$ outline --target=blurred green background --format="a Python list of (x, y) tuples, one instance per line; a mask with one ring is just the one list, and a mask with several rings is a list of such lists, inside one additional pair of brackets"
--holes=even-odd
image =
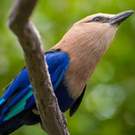
[[(73, 118), (69, 118), (68, 113), (66, 114), (68, 121), (68, 126), (72, 135), (135, 135), (135, 15), (130, 18), (123, 24), (122, 24), (110, 49), (103, 58), (98, 65), (92, 77), (88, 82), (87, 92), (86, 93), (80, 108)], [(52, 46), (60, 40), (62, 36), (70, 27), (74, 22), (88, 15), (93, 14), (98, 12), (115, 13), (125, 10), (130, 9), (135, 9), (135, 0), (122, 0), (124, 1), (116, 0), (60, 0), (56, 1), (52, 0), (40, 0), (36, 9), (33, 15), (32, 19), (41, 33), (42, 39), (46, 50)], [(22, 50), (18, 44), (15, 37), (9, 30), (7, 26), (7, 22), (10, 9), (13, 1), (1, 0), (0, 3), (0, 70), (0, 92), (2, 93), (3, 89), (12, 79), (20, 70), (25, 64)], [(12, 135), (44, 135), (45, 133), (41, 130), (39, 126), (24, 126)]]

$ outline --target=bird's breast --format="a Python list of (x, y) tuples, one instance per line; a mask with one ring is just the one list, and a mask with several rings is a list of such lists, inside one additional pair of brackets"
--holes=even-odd
[(89, 58), (86, 54), (85, 56), (80, 56), (84, 54), (83, 53), (78, 56), (77, 55), (75, 56), (72, 55), (71, 59), (70, 57), (70, 62), (69, 67), (66, 73), (65, 78), (69, 91), (69, 94), (75, 99), (80, 96), (84, 88), (89, 77), (90, 77), (94, 70), (97, 62), (97, 60), (93, 60), (89, 55)]

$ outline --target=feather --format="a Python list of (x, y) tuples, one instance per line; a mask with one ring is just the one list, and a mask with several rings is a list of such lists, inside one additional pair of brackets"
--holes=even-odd
[[(12, 121), (12, 122), (14, 130), (18, 127), (24, 124), (31, 123), (31, 124), (35, 123), (36, 120), (37, 123), (37, 117), (35, 114), (35, 120), (34, 118), (32, 113), (32, 109), (35, 108), (36, 108), (32, 89), (33, 89), (30, 83), (29, 78), (28, 71), (25, 67), (9, 85), (6, 89), (5, 93), (4, 94), (0, 99), (0, 132), (7, 133), (13, 130), (8, 127), (6, 129), (6, 125), (7, 123), (10, 127), (9, 123)], [(58, 50), (53, 51), (55, 50), (45, 53), (45, 58), (47, 62), (49, 71), (54, 89), (54, 92), (57, 93), (56, 91), (60, 90), (58, 89), (57, 88), (61, 85), (64, 78), (64, 76), (68, 68), (69, 63), (69, 59), (68, 54), (62, 51)], [(64, 89), (62, 89), (62, 93), (66, 95), (67, 95), (68, 100), (71, 100), (66, 89), (64, 93)], [(25, 121), (24, 118), (27, 114), (27, 112), (31, 112), (31, 115), (29, 115)], [(64, 102), (63, 100), (59, 99), (60, 103), (60, 104), (64, 104)], [(69, 105), (70, 104), (66, 104), (67, 107), (66, 107), (62, 110), (65, 111), (64, 109), (68, 107)], [(63, 85), (62, 84), (63, 88), (67, 88)], [(60, 99), (62, 97), (58, 94)], [(14, 120), (15, 123), (13, 123)], [(60, 102), (62, 101), (63, 103)]]
[(70, 108), (70, 110), (69, 115), (72, 116), (73, 116), (75, 112), (76, 112), (80, 105), (84, 96), (87, 85), (86, 84), (81, 94), (74, 102)]

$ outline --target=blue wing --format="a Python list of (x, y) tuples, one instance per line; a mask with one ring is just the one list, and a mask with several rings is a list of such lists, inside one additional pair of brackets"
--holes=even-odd
[[(35, 107), (35, 102), (32, 90), (32, 87), (29, 80), (28, 70), (25, 67), (18, 75), (9, 85), (6, 89), (6, 91), (2, 97), (0, 99), (0, 123), (1, 123), (8, 120), (12, 118), (21, 112), (28, 109), (33, 109), (31, 108)], [(64, 77), (64, 76), (69, 64), (69, 57), (67, 53), (60, 51), (51, 51), (46, 53), (45, 52), (44, 58), (46, 59), (48, 66), (49, 71), (51, 78), (52, 83), (53, 85), (54, 91), (56, 91)]]

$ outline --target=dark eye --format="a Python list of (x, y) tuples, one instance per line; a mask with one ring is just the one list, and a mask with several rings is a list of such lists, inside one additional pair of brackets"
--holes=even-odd
[(94, 17), (92, 21), (98, 22), (102, 21), (103, 18), (101, 17), (95, 17), (95, 19)]
[(101, 16), (97, 16), (92, 19), (87, 21), (87, 23), (94, 22), (106, 23), (111, 19), (108, 17)]
[(92, 19), (87, 21), (87, 23), (92, 22), (102, 22), (103, 18), (104, 17), (98, 16), (96, 17), (95, 17)]

